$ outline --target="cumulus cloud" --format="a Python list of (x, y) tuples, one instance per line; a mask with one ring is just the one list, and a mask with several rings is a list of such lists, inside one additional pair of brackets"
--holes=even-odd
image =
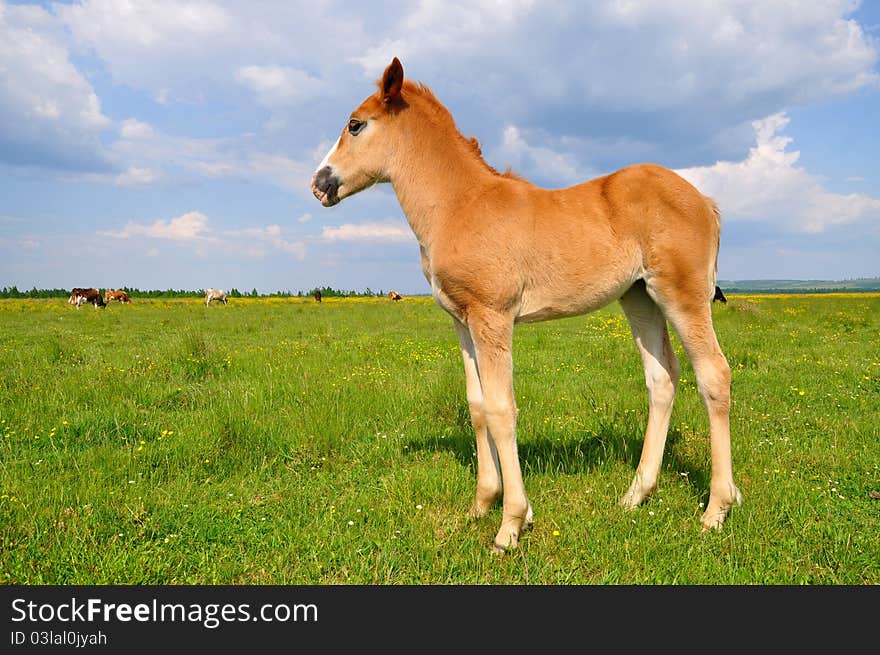
[[(53, 9), (81, 46), (95, 52), (115, 79), (170, 103), (179, 97), (202, 103), (207, 93), (226, 98), (229, 83), (250, 89), (262, 106), (279, 109), (313, 97), (312, 113), (288, 125), (288, 139), (321, 123), (328, 107), (339, 113), (334, 130), (357, 98), (371, 91), (371, 83), (393, 56), (400, 57), (408, 74), (431, 85), (444, 101), (469, 114), (466, 119), (480, 138), (496, 137), (498, 124), (512, 124), (523, 130), (552, 126), (553, 133), (590, 138), (613, 135), (678, 143), (680, 157), (693, 156), (699, 141), (715, 139), (714, 147), (746, 147), (747, 130), (731, 128), (784, 109), (842, 94), (876, 83), (876, 44), (850, 16), (856, 6), (849, 0), (831, 0), (791, 9), (791, 2), (758, 0), (730, 3), (619, 2), (615, 0), (561, 4), (547, 0), (522, 0), (500, 3), (495, 0), (426, 0), (341, 18), (338, 3), (280, 2), (268, 13), (263, 5), (225, 1), (84, 0)], [(269, 124), (285, 124), (280, 113)]]
[(238, 68), (235, 73), (235, 79), (255, 91), (260, 102), (265, 105), (271, 107), (295, 105), (320, 93), (324, 86), (323, 82), (311, 76), (305, 71), (287, 66), (261, 66), (251, 65)]
[(144, 237), (177, 241), (196, 241), (215, 240), (209, 234), (211, 230), (208, 226), (208, 216), (196, 211), (192, 211), (170, 220), (158, 220), (151, 224), (129, 222), (123, 230), (117, 231), (98, 231), (97, 235), (123, 239), (129, 239), (135, 237)]
[(120, 138), (108, 147), (108, 151), (116, 161), (128, 163), (126, 171), (114, 176), (91, 176), (96, 181), (111, 182), (117, 185), (148, 185), (162, 182), (230, 177), (269, 184), (310, 198), (308, 181), (314, 167), (312, 148), (307, 149), (298, 159), (277, 151), (276, 146), (250, 136), (215, 138), (198, 138), (173, 136), (137, 119), (128, 119), (119, 125)]
[(552, 182), (556, 187), (581, 182), (593, 176), (593, 172), (582, 168), (577, 162), (571, 153), (557, 151), (545, 146), (532, 145), (528, 142), (520, 129), (512, 124), (504, 128), (500, 145), (492, 151), (490, 158), (494, 161), (502, 162), (501, 166), (505, 168), (510, 167), (516, 172), (528, 176), (538, 177)]
[(200, 85), (186, 86), (192, 75), (210, 75), (210, 69), (206, 64), (231, 44), (226, 38), (235, 28), (235, 20), (225, 8), (216, 2), (195, 0), (133, 0), (129, 2), (118, 2), (114, 0), (85, 0), (72, 4), (56, 4), (54, 10), (73, 35), (78, 45), (96, 53), (114, 78), (123, 83), (136, 85), (153, 93), (157, 100), (173, 95), (192, 100), (201, 90)]
[[(532, 11), (540, 11), (543, 3), (532, 0), (517, 0), (501, 3), (494, 0), (469, 0), (465, 2), (450, 2), (442, 0), (424, 0), (410, 6), (410, 12), (401, 12), (398, 25), (380, 42), (367, 48), (364, 54), (350, 58), (362, 67), (367, 76), (372, 78), (379, 75), (395, 55), (402, 59), (421, 59), (427, 55), (441, 52), (466, 54), (481, 50), (485, 41), (497, 33), (515, 31), (519, 22), (527, 20)], [(530, 47), (524, 41), (520, 47)]]
[(118, 186), (143, 186), (152, 184), (158, 179), (159, 175), (153, 170), (146, 168), (131, 167), (124, 172), (116, 176), (115, 183)]
[[(168, 220), (161, 219), (148, 224), (129, 221), (122, 230), (106, 230), (97, 232), (98, 236), (120, 239), (146, 238), (176, 242), (195, 246), (197, 254), (204, 256), (208, 253), (207, 246), (220, 251), (261, 258), (272, 252), (282, 252), (292, 255), (299, 260), (305, 259), (306, 247), (304, 242), (285, 238), (280, 225), (272, 224), (263, 227), (217, 230), (210, 226), (208, 216), (198, 211), (192, 211)], [(148, 253), (158, 254), (158, 250), (151, 248)]]
[(151, 125), (133, 118), (129, 118), (121, 122), (119, 129), (119, 134), (121, 138), (134, 140), (151, 138), (155, 136), (155, 132)]
[(704, 193), (715, 198), (729, 219), (769, 222), (779, 227), (812, 232), (821, 232), (832, 226), (867, 221), (880, 222), (880, 199), (861, 194), (837, 194), (826, 189), (822, 178), (797, 165), (801, 152), (789, 149), (792, 139), (780, 133), (790, 121), (786, 114), (780, 113), (753, 122), (755, 142), (744, 161), (719, 161), (710, 166), (685, 168), (676, 171)]
[(316, 71), (326, 72), (345, 60), (346, 53), (363, 47), (369, 38), (363, 22), (371, 20), (368, 12), (359, 12), (365, 16), (348, 16), (341, 20), (339, 7), (334, 2), (318, 3), (301, 0), (267, 3), (244, 3), (233, 0), (128, 0), (124, 3), (113, 0), (82, 0), (72, 5), (55, 5), (54, 10), (70, 31), (81, 48), (97, 55), (114, 80), (144, 91), (159, 103), (170, 106), (180, 103), (203, 103), (207, 97), (222, 96), (228, 100), (237, 82), (250, 86), (262, 103), (292, 98), (277, 85), (287, 78), (298, 84), (297, 97), (325, 76), (315, 76)]
[[(316, 205), (307, 186), (314, 167), (335, 140), (353, 107), (375, 88), (373, 82), (394, 55), (402, 59), (407, 76), (427, 83), (452, 112), (464, 135), (479, 137), (490, 164), (502, 170), (508, 166), (545, 186), (568, 184), (639, 161), (653, 161), (684, 170), (721, 201), (726, 219), (753, 227), (763, 221), (801, 232), (860, 227), (875, 221), (877, 194), (868, 171), (847, 169), (843, 174), (864, 173), (866, 194), (846, 194), (830, 188), (817, 170), (806, 171), (785, 132), (786, 112), (877, 85), (877, 41), (852, 18), (856, 4), (847, 0), (793, 4), (788, 0), (744, 0), (733, 3), (598, 0), (590, 3), (560, 3), (549, 0), (421, 0), (415, 4), (389, 0), (383, 10), (355, 12), (337, 0), (246, 3), (229, 0), (83, 0), (12, 5), (0, 0), (0, 164), (62, 168), (65, 181), (134, 188), (171, 186), (191, 198), (217, 190), (217, 180), (238, 182), (222, 189), (232, 197), (251, 188), (254, 214), (279, 189), (290, 215), (291, 233), (263, 223), (232, 231), (208, 221), (191, 223), (189, 237), (180, 216), (113, 227), (103, 238), (129, 241), (141, 250), (189, 248), (234, 255), (298, 257), (306, 251), (297, 234), (309, 234), (327, 250), (343, 250), (342, 243), (370, 242), (377, 257), (385, 253), (378, 244), (413, 239), (403, 222), (360, 223), (356, 212), (366, 204), (369, 216), (393, 216), (399, 209), (388, 186), (334, 210), (340, 225), (322, 230), (303, 213)], [(126, 202), (143, 202), (142, 193), (115, 193)], [(70, 212), (84, 222), (95, 220), (79, 209)], [(27, 213), (12, 205), (6, 213)]]
[(102, 43), (108, 48), (165, 49), (169, 48), (190, 49), (194, 47), (193, 40), (209, 38), (226, 30), (231, 21), (227, 12), (215, 2), (192, 0), (163, 0), (135, 1), (121, 3), (115, 0), (85, 0), (72, 5), (58, 8), (58, 12), (64, 17), (72, 29), (83, 39), (95, 44)]
[(282, 237), (282, 227), (276, 224), (260, 228), (248, 228), (240, 230), (232, 230), (223, 232), (223, 236), (242, 244), (247, 244), (247, 252), (252, 256), (263, 257), (269, 249), (279, 250), (293, 255), (300, 260), (304, 259), (306, 252), (305, 242), (288, 240)]
[[(406, 73), (429, 84), (458, 117), (464, 109), (472, 132), (485, 139), (499, 122), (516, 125), (522, 132), (540, 127), (553, 134), (591, 139), (624, 136), (631, 139), (663, 144), (664, 160), (683, 165), (711, 156), (741, 154), (747, 146), (749, 121), (785, 109), (853, 92), (878, 82), (876, 42), (849, 15), (856, 6), (848, 0), (835, 0), (792, 8), (791, 2), (674, 3), (658, 1), (606, 2), (551, 4), (537, 1), (506, 4), (501, 12), (496, 2), (424, 2), (401, 16), (390, 36), (367, 49), (365, 55), (353, 58), (369, 78), (378, 75), (394, 54), (401, 57)], [(609, 153), (593, 164), (604, 169), (624, 163)]]
[(100, 143), (100, 133), (109, 123), (109, 119), (103, 114), (98, 96), (90, 83), (73, 64), (62, 33), (53, 16), (41, 8), (33, 6), (13, 6), (0, 1), (0, 161), (17, 165), (86, 170), (108, 170), (111, 166)]
[[(340, 19), (338, 2), (312, 3), (300, 0), (266, 6), (225, 0), (83, 0), (70, 4), (53, 3), (51, 11), (16, 6), (5, 13), (39, 16), (37, 34), (49, 34), (69, 65), (61, 28), (118, 83), (172, 107), (179, 102), (201, 108), (216, 101), (245, 110), (238, 134), (232, 127), (223, 137), (237, 140), (235, 156), (198, 155), (194, 150), (215, 148), (216, 139), (198, 147), (190, 136), (187, 169), (203, 175), (264, 174), (285, 188), (302, 187), (285, 181), (288, 173), (307, 174), (293, 163), (318, 141), (333, 140), (352, 106), (372, 89), (371, 82), (395, 55), (403, 59), (406, 74), (430, 84), (464, 127), (483, 141), (485, 151), (509, 156), (515, 168), (549, 169), (573, 182), (578, 170), (606, 170), (647, 159), (679, 167), (743, 154), (748, 146), (750, 121), (795, 106), (840, 95), (877, 83), (877, 45), (851, 17), (854, 6), (849, 0), (810, 3), (792, 12), (789, 2), (758, 0), (733, 3), (599, 2), (560, 4), (546, 0), (421, 1)], [(76, 104), (43, 93), (28, 109), (41, 123), (50, 124)], [(115, 147), (115, 168), (163, 170), (167, 161)], [(130, 116), (118, 127), (121, 140), (129, 144), (151, 140), (150, 125)], [(275, 157), (286, 157), (281, 176), (259, 164)], [(72, 65), (63, 78), (89, 84)], [(97, 95), (84, 116), (101, 116)], [(19, 71), (26, 52), (8, 54)], [(599, 143), (625, 143), (626, 148), (587, 148)], [(86, 137), (94, 138), (97, 128), (86, 120)], [(511, 133), (498, 126), (514, 126), (518, 136), (511, 142)], [(254, 104), (270, 113), (256, 117)], [(95, 158), (101, 152), (92, 139)]]
[(326, 241), (381, 241), (400, 242), (413, 241), (414, 237), (410, 228), (406, 225), (399, 222), (385, 221), (387, 222), (378, 222), (354, 224), (348, 223), (337, 226), (327, 226), (322, 229), (321, 238)]

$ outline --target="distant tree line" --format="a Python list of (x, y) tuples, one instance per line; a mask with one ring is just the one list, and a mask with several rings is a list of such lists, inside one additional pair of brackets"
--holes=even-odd
[[(321, 292), (322, 297), (369, 297), (384, 296), (385, 292), (381, 290), (377, 292), (372, 291), (368, 286), (364, 291), (346, 290), (340, 290), (325, 286), (314, 288), (304, 294), (298, 291), (296, 295), (298, 297), (313, 295), (316, 290)], [(293, 295), (288, 292), (286, 295)]]
[(824, 293), (847, 292), (871, 292), (880, 290), (880, 277), (872, 278), (848, 278), (841, 280), (786, 280), (782, 279), (772, 280), (718, 280), (717, 284), (724, 290), (734, 293), (771, 293), (775, 294), (792, 293)]
[[(307, 291), (277, 291), (270, 293), (259, 293), (255, 287), (249, 292), (233, 288), (226, 292), (229, 298), (264, 297), (311, 297), (315, 290), (319, 290), (323, 297), (367, 297), (384, 296), (385, 292), (381, 291), (375, 292), (368, 287), (362, 291), (336, 289), (326, 286), (311, 289)], [(128, 287), (118, 287), (130, 297), (135, 298), (171, 298), (204, 297), (205, 289), (192, 290), (178, 289), (152, 290), (144, 290)], [(67, 298), (70, 294), (70, 289), (39, 289), (35, 287), (29, 290), (20, 290), (15, 286), (8, 287), (4, 286), (0, 291), (0, 298), (7, 299), (36, 298)]]
[(810, 294), (824, 294), (845, 293), (849, 294), (870, 293), (876, 293), (880, 288), (870, 288), (844, 287), (834, 288), (822, 287), (812, 288), (808, 287), (800, 288), (767, 288), (753, 289), (745, 287), (733, 287), (726, 289), (727, 293), (734, 294), (763, 295), (787, 295)]

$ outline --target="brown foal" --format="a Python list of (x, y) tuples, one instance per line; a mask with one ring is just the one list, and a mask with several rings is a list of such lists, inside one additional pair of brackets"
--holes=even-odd
[(721, 527), (731, 507), (743, 500), (733, 478), (729, 430), (730, 370), (712, 327), (711, 303), (715, 293), (721, 216), (716, 204), (671, 170), (652, 164), (636, 165), (565, 189), (543, 189), (509, 172), (500, 174), (483, 160), (476, 140), (461, 136), (450, 113), (425, 86), (404, 79), (402, 64), (395, 57), (378, 82), (378, 91), (358, 106), (311, 180), (312, 193), (327, 208), (377, 182), (390, 182), (420, 246), (423, 271), (438, 304), (452, 316), (463, 354), (468, 402), (476, 438), (477, 466), (476, 497), (469, 514), (482, 517), (503, 493), (503, 515), (493, 546), (500, 552), (517, 546), (521, 532), (532, 524), (533, 514), (522, 479), (516, 439), (516, 408), (513, 386), (512, 337), (515, 323), (544, 320), (588, 313), (619, 299), (643, 362), (649, 400), (647, 426), (641, 458), (631, 484), (619, 503), (633, 509), (656, 489), (680, 367), (670, 343), (667, 320), (676, 331), (693, 366), (709, 418), (712, 463), (709, 501), (701, 519), (704, 529)]

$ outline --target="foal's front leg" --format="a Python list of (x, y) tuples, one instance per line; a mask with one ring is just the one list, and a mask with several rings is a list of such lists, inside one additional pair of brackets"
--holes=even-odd
[(502, 488), (497, 451), (488, 433), (483, 407), (483, 396), (477, 366), (474, 344), (467, 327), (457, 320), (453, 320), (460, 343), (466, 377), (466, 393), (472, 425), (476, 436), (477, 474), (476, 497), (468, 513), (473, 518), (484, 516), (501, 495)]
[(524, 487), (516, 443), (516, 410), (512, 379), (512, 345), (513, 319), (504, 315), (487, 311), (483, 316), (472, 309), (468, 319), (468, 327), (475, 349), (477, 368), (483, 399), (482, 407), (489, 438), (497, 450), (503, 486), (503, 508), (502, 523), (494, 541), (494, 550), (499, 553), (517, 547), (520, 533), (531, 526), (533, 515)]

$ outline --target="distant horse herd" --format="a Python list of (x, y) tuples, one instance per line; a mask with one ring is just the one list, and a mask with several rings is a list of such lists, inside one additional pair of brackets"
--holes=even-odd
[[(131, 300), (125, 291), (107, 289), (102, 297), (98, 288), (84, 288), (74, 287), (67, 302), (78, 309), (85, 304), (91, 304), (96, 308), (104, 308), (113, 301), (125, 304), (131, 304)], [(205, 305), (209, 307), (212, 301), (216, 301), (225, 305), (229, 303), (227, 294), (223, 289), (213, 288), (207, 288), (205, 295)], [(403, 300), (401, 294), (393, 290), (388, 293), (389, 300), (397, 301)], [(316, 289), (312, 295), (317, 302), (322, 302), (322, 295), (320, 290)]]
[(98, 289), (94, 288), (73, 288), (67, 303), (74, 305), (78, 309), (84, 304), (91, 304), (96, 307), (104, 307), (112, 301), (128, 304), (132, 302), (125, 291), (107, 289), (103, 297)]

